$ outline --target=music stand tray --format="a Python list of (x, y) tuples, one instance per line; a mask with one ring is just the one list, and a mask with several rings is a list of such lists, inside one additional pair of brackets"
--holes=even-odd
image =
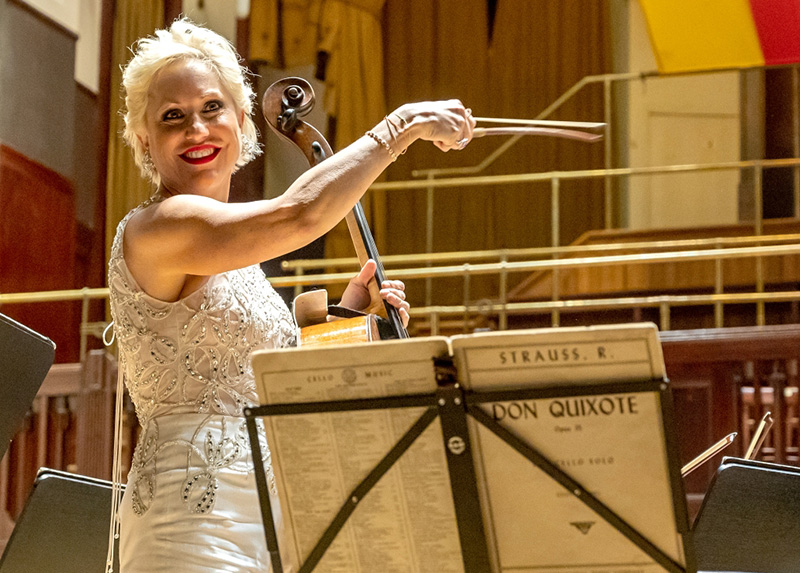
[(33, 571), (40, 573), (104, 573), (106, 564), (111, 510), (111, 482), (41, 467), (38, 473), (32, 491), (9, 539), (0, 562), (0, 573), (26, 573)]
[[(627, 571), (684, 573), (695, 571), (675, 437), (672, 428), (672, 402), (654, 325), (550, 329), (382, 342), (363, 345), (259, 352), (252, 360), (262, 406), (246, 411), (267, 540), (275, 571), (281, 571), (286, 557), (302, 571), (322, 570), (484, 571)], [(279, 551), (256, 420), (263, 416), (287, 532)]]
[(698, 568), (703, 571), (728, 571), (760, 573), (796, 573), (800, 567), (800, 468), (752, 460), (725, 457), (712, 480), (694, 523), (694, 540)]
[(54, 360), (55, 344), (49, 339), (0, 313), (0, 460), (4, 456), (14, 435), (18, 430), (25, 415), (31, 406), (42, 383)]

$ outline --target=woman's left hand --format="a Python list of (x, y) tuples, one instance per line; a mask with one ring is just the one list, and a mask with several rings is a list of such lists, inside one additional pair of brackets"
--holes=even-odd
[[(371, 300), (367, 284), (374, 276), (377, 265), (375, 261), (370, 258), (364, 265), (358, 274), (350, 281), (343, 294), (340, 304), (345, 307), (355, 310), (363, 311), (370, 306)], [(404, 327), (408, 325), (410, 317), (409, 312), (410, 306), (406, 299), (404, 282), (396, 280), (388, 280), (383, 282), (380, 292), (381, 298), (397, 309)]]

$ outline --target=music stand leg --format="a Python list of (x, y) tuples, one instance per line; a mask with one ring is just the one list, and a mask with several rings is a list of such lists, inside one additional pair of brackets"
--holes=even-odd
[(256, 420), (246, 408), (245, 415), (247, 428), (253, 454), (254, 469), (267, 547), (272, 565), (273, 573), (283, 573), (283, 569), (278, 544), (277, 533), (275, 528), (268, 486), (265, 473)]
[(491, 565), (480, 502), (467, 421), (464, 394), (452, 373), (452, 369), (437, 363), (437, 377), (439, 384), (437, 392), (442, 431), (451, 485), (463, 560), (466, 573), (482, 573), (491, 570)]

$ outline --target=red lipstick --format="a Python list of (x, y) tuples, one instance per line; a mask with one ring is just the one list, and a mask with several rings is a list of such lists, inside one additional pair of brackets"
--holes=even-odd
[(192, 147), (180, 155), (181, 159), (193, 165), (198, 165), (207, 163), (213, 161), (220, 152), (220, 148), (210, 145), (202, 145), (200, 146)]

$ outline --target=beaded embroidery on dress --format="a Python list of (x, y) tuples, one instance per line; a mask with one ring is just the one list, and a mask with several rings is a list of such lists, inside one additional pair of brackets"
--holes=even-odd
[[(293, 343), (296, 330), (290, 312), (257, 265), (212, 276), (204, 286), (178, 302), (164, 302), (149, 296), (139, 287), (125, 263), (121, 239), (130, 216), (159, 199), (150, 199), (129, 213), (120, 223), (112, 246), (108, 274), (111, 309), (124, 379), (142, 426), (120, 511), (120, 559), (122, 571), (264, 571), (269, 567), (243, 409), (258, 402), (250, 359), (254, 349), (285, 347)], [(271, 494), (276, 495), (274, 477), (268, 464), (267, 473)], [(269, 460), (266, 443), (261, 444)]]

